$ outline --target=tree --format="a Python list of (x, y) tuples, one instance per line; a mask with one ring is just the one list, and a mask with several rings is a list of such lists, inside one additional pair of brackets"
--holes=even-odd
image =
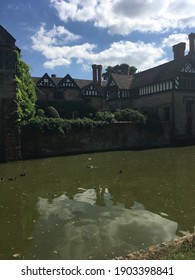
[(137, 68), (133, 66), (129, 66), (128, 64), (118, 64), (114, 66), (109, 66), (106, 68), (106, 72), (102, 74), (102, 75), (104, 79), (104, 80), (108, 80), (111, 74), (115, 73), (118, 74), (124, 74), (133, 75), (137, 70)]
[(36, 94), (35, 86), (30, 75), (30, 67), (23, 61), (22, 60), (20, 55), (17, 51), (16, 54), (17, 57), (16, 72), (15, 80), (16, 84), (16, 94), (15, 101), (17, 105), (18, 115), (19, 121), (27, 121), (32, 118), (35, 114), (35, 110)]

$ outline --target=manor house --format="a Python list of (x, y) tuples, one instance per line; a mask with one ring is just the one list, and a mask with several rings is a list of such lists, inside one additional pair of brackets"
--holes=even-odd
[(151, 114), (160, 120), (171, 124), (173, 134), (178, 137), (195, 136), (195, 45), (195, 32), (189, 35), (189, 53), (185, 54), (186, 43), (182, 42), (173, 46), (173, 60), (166, 63), (132, 75), (130, 75), (128, 67), (124, 69), (123, 74), (112, 74), (108, 81), (102, 81), (102, 65), (92, 65), (92, 80), (85, 80), (72, 78), (68, 73), (64, 78), (59, 78), (54, 75), (50, 76), (46, 73), (41, 77), (37, 78), (33, 78), (37, 88), (37, 95), (39, 100), (81, 100), (98, 110), (103, 109), (112, 111), (118, 108), (133, 108), (147, 115)]
[[(124, 68), (123, 74), (112, 74), (107, 82), (102, 80), (102, 65), (92, 65), (92, 80), (87, 80), (74, 78), (67, 74), (63, 77), (58, 77), (54, 74), (50, 76), (46, 73), (41, 77), (32, 77), (36, 87), (37, 97), (38, 101), (52, 101), (69, 102), (80, 101), (98, 110), (104, 109), (112, 111), (121, 108), (133, 108), (147, 115), (152, 115), (164, 122), (167, 122), (172, 127), (172, 134), (176, 137), (195, 137), (195, 43), (195, 33), (189, 34), (189, 53), (185, 53), (186, 44), (181, 42), (173, 46), (173, 60), (163, 64), (135, 74), (130, 76), (128, 67)], [(0, 106), (8, 99), (13, 98), (15, 93), (13, 80), (15, 72), (15, 63), (14, 50), (20, 51), (15, 45), (15, 39), (0, 25)]]

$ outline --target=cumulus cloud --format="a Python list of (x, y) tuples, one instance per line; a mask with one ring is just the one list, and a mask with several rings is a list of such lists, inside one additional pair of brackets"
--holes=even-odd
[(171, 34), (167, 37), (163, 39), (162, 43), (162, 47), (167, 47), (171, 48), (172, 46), (181, 42), (185, 42), (186, 43), (186, 47), (187, 51), (189, 49), (188, 42), (188, 35), (183, 33), (180, 33), (176, 34)]
[(101, 51), (97, 51), (97, 45), (87, 43), (81, 44), (76, 44), (72, 46), (68, 45), (68, 42), (79, 38), (78, 36), (71, 33), (61, 26), (55, 26), (50, 30), (46, 30), (46, 26), (42, 24), (37, 32), (32, 37), (32, 48), (42, 54), (46, 60), (44, 64), (45, 68), (53, 69), (58, 66), (68, 66), (74, 59), (79, 65), (80, 63), (85, 71), (91, 69), (90, 65), (94, 63), (101, 64), (106, 67), (110, 65), (113, 66), (122, 63), (128, 63), (131, 65), (135, 65), (140, 71), (162, 63), (166, 61), (164, 51), (153, 43), (145, 43), (141, 41), (135, 43), (128, 40), (124, 40), (111, 43), (109, 47)]
[(194, 14), (195, 4), (194, 0), (186, 0), (185, 3), (180, 0), (130, 0), (132, 1), (124, 0), (106, 0), (108, 1), (100, 0), (49, 0), (51, 4), (57, 11), (59, 18), (65, 22), (66, 22), (70, 19), (74, 21), (86, 22), (89, 21), (93, 22), (94, 26), (108, 29), (108, 33), (119, 34), (128, 34), (134, 31), (145, 32), (162, 32), (176, 28), (195, 27), (195, 18)]
[(67, 44), (75, 40), (79, 39), (79, 36), (74, 34), (70, 32), (62, 26), (55, 26), (50, 30), (46, 30), (45, 24), (42, 24), (36, 33), (31, 37), (32, 41), (32, 48), (37, 51), (41, 53), (48, 60), (44, 63), (44, 67), (52, 69), (57, 66), (70, 65), (72, 58), (81, 58), (86, 55), (90, 54), (93, 49), (96, 48), (94, 44), (85, 43), (81, 45), (75, 45), (71, 46)]

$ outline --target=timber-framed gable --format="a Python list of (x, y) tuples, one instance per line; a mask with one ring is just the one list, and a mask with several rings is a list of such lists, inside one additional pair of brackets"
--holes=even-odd
[(76, 88), (78, 89), (79, 87), (78, 86), (72, 77), (68, 74), (66, 76), (59, 81), (58, 86), (60, 88), (68, 89), (71, 88), (75, 89)]
[(50, 76), (46, 73), (38, 80), (38, 81), (36, 85), (38, 87), (54, 88), (56, 88), (56, 85)]

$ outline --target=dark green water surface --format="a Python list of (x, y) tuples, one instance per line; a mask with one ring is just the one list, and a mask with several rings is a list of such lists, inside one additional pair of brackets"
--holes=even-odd
[(0, 165), (0, 259), (111, 259), (117, 256), (125, 255), (131, 251), (142, 249), (148, 246), (170, 240), (188, 233), (194, 232), (195, 220), (195, 147), (183, 147), (181, 148), (169, 148), (139, 151), (129, 151), (89, 154), (10, 163)]

